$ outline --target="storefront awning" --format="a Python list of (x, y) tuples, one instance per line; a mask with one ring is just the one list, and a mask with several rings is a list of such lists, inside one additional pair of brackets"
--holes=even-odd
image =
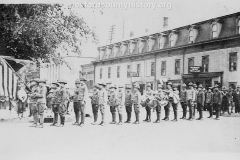
[(195, 80), (200, 81), (209, 80), (215, 77), (219, 77), (222, 76), (223, 72), (208, 72), (208, 73), (192, 74), (185, 74), (181, 77), (185, 80), (183, 81), (190, 81)]

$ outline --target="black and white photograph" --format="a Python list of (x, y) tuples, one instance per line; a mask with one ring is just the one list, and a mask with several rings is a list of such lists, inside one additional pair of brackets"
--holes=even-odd
[(240, 0), (235, 0), (67, 0), (0, 0), (0, 160), (240, 160)]

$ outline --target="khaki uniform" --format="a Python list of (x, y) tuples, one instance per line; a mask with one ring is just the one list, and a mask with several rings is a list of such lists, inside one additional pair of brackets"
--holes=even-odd
[[(151, 120), (151, 109), (148, 105), (145, 107), (146, 111), (146, 117), (145, 121)], [(151, 90), (146, 90), (145, 97), (146, 95), (146, 99), (147, 97), (149, 102), (150, 99), (153, 95), (153, 91)]]
[(195, 99), (196, 94), (194, 89), (190, 89), (188, 90), (187, 91), (187, 104), (189, 108), (189, 119), (190, 121), (193, 117), (193, 110)]
[(37, 99), (34, 94), (35, 93), (39, 92), (38, 91), (38, 86), (36, 85), (31, 87), (30, 86), (31, 92), (32, 93), (28, 95), (28, 102), (30, 111), (30, 115), (34, 114), (33, 113), (33, 110), (37, 104)]
[(131, 120), (132, 105), (133, 94), (129, 91), (129, 94), (127, 91), (125, 94), (125, 106), (127, 114), (127, 122), (130, 122)]
[(94, 118), (94, 122), (97, 122), (98, 116), (99, 102), (99, 91), (96, 89), (93, 90), (93, 95), (91, 99), (92, 109), (93, 114)]
[(108, 99), (108, 95), (107, 91), (103, 88), (99, 91), (99, 105), (100, 111), (102, 115), (102, 123), (105, 123), (105, 108), (107, 104)]
[(139, 122), (140, 106), (141, 99), (141, 95), (139, 91), (138, 91), (134, 93), (133, 98), (133, 102), (134, 110), (136, 118), (136, 122)]

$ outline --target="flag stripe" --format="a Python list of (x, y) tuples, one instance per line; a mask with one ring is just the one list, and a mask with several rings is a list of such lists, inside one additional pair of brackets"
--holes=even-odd
[(14, 99), (17, 99), (17, 95), (16, 97), (17, 93), (17, 86), (18, 78), (14, 73), (13, 78), (14, 82), (12, 83), (14, 83), (13, 88), (13, 95)]
[(4, 96), (3, 82), (3, 67), (0, 63), (0, 96)]
[(3, 61), (4, 71), (4, 86), (5, 96), (8, 97), (9, 96), (8, 89), (8, 67), (6, 63), (6, 62)]
[(9, 81), (8, 80), (9, 84), (8, 82), (9, 85), (9, 97), (12, 98), (13, 98), (13, 91), (12, 93), (13, 85), (13, 75), (12, 70), (13, 69), (9, 68), (8, 69), (9, 73), (8, 71), (9, 75), (8, 79)]

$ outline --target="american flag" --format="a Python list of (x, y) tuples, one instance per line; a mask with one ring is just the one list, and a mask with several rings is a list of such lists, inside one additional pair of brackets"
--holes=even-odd
[(14, 71), (6, 61), (6, 60), (0, 57), (0, 97), (8, 97), (12, 100), (16, 100), (17, 98), (17, 86), (19, 78), (15, 71)]

